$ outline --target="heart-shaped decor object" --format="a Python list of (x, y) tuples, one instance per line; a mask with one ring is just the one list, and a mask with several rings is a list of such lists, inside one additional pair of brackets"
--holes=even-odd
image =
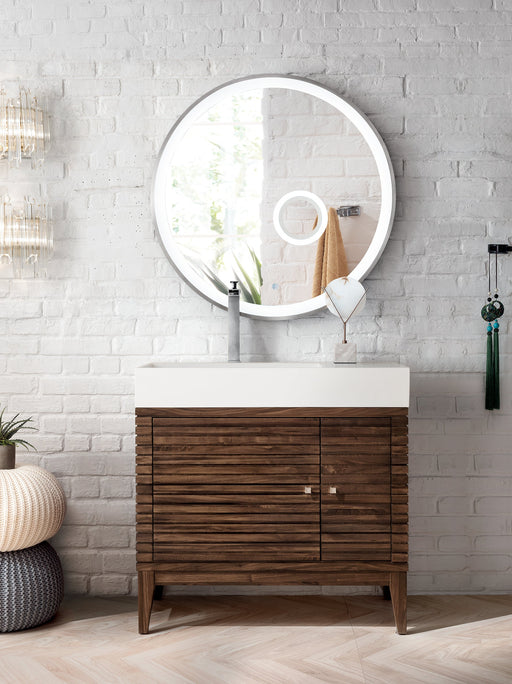
[(328, 283), (325, 289), (327, 296), (327, 306), (330, 312), (339, 316), (345, 324), (353, 314), (360, 311), (364, 308), (366, 301), (366, 291), (360, 282), (356, 279), (345, 277), (341, 277)]

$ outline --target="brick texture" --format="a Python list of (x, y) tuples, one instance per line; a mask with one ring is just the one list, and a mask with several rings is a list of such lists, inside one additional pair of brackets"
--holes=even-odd
[[(350, 337), (357, 342), (361, 361), (401, 362), (412, 367), (411, 426), (411, 592), (510, 592), (512, 588), (512, 326), (509, 321), (512, 260), (503, 256), (499, 267), (506, 310), (502, 328), (502, 410), (491, 413), (483, 409), (485, 330), (479, 312), (486, 298), (486, 242), (507, 240), (510, 234), (512, 149), (510, 102), (512, 86), (512, 14), (510, 4), (501, 0), (144, 0), (122, 1), (20, 0), (3, 4), (0, 26), (0, 77), (8, 93), (20, 83), (49, 98), (54, 142), (41, 178), (27, 164), (15, 171), (0, 163), (0, 190), (13, 196), (44, 179), (55, 216), (56, 249), (48, 280), (14, 282), (0, 273), (0, 401), (9, 411), (32, 414), (40, 431), (32, 436), (39, 453), (19, 454), (19, 462), (38, 462), (62, 479), (70, 510), (55, 543), (62, 556), (69, 591), (103, 594), (136, 592), (134, 572), (133, 416), (134, 368), (151, 360), (224, 360), (227, 346), (225, 313), (206, 302), (181, 282), (163, 255), (151, 221), (150, 190), (157, 152), (169, 128), (184, 109), (213, 86), (246, 74), (275, 73), (307, 76), (337, 90), (370, 117), (388, 145), (397, 178), (397, 217), (384, 257), (366, 281), (368, 307), (350, 325)], [(270, 323), (242, 319), (242, 349), (246, 360), (330, 360), (340, 325), (331, 315), (322, 313), (303, 319)]]

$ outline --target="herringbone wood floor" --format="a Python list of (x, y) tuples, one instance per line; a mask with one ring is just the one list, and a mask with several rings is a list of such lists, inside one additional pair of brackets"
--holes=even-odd
[(0, 635), (0, 684), (92, 683), (239, 684), (302, 684), (318, 682), (386, 684), (442, 683), (512, 684), (512, 596), (449, 596), (409, 597), (409, 633), (402, 637), (394, 633), (391, 604), (376, 596), (326, 596), (262, 597), (250, 596), (184, 597), (180, 596), (155, 603), (151, 624), (151, 634), (142, 636), (137, 633), (136, 605), (134, 599), (110, 599), (74, 598), (66, 600), (55, 620), (44, 626), (24, 632)]

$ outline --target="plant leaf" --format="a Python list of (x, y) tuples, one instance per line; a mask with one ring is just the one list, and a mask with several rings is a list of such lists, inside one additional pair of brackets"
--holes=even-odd
[(224, 294), (228, 295), (228, 288), (222, 280), (212, 271), (206, 265), (202, 265), (201, 268), (204, 274), (217, 289)]
[(1, 431), (6, 433), (10, 431), (12, 427), (15, 423), (16, 419), (19, 415), (19, 413), (18, 413), (10, 420), (2, 424), (0, 427)]
[(5, 426), (2, 431), (3, 435), (8, 439), (9, 439), (23, 428), (28, 429), (35, 430), (36, 428), (29, 426), (25, 427), (27, 423), (33, 419), (29, 418), (27, 419), (14, 422), (14, 419)]
[(254, 303), (254, 300), (250, 291), (246, 286), (243, 281), (242, 277), (238, 274), (236, 270), (234, 270), (234, 275), (238, 281), (241, 292), (242, 299), (248, 303)]
[(21, 439), (15, 439), (5, 443), (9, 444), (18, 445), (25, 447), (27, 450), (31, 448), (35, 451), (36, 449), (33, 445), (25, 440)]
[(253, 301), (256, 304), (261, 304), (261, 294), (256, 286), (255, 286), (250, 277), (244, 269), (236, 255), (233, 255), (236, 262), (245, 279), (245, 283), (250, 289)]
[(19, 444), (27, 448), (31, 448), (35, 450), (35, 447), (24, 440), (20, 439), (12, 439), (21, 429), (32, 430), (36, 430), (36, 428), (27, 424), (32, 421), (32, 417), (22, 419), (18, 419), (20, 414), (18, 413), (8, 421), (4, 421), (3, 417), (5, 412), (5, 406), (0, 413), (0, 444)]
[(256, 266), (258, 277), (260, 287), (260, 289), (263, 283), (263, 282), (261, 270), (262, 268), (262, 264), (255, 251), (255, 250), (250, 247), (249, 246), (249, 250), (253, 260)]

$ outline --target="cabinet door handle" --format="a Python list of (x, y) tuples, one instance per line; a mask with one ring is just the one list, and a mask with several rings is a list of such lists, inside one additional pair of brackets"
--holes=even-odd
[(330, 486), (329, 489), (329, 494), (336, 494), (337, 490), (335, 486)]
[(312, 493), (312, 489), (311, 486), (305, 486), (304, 489), (304, 493), (306, 494), (310, 494)]

